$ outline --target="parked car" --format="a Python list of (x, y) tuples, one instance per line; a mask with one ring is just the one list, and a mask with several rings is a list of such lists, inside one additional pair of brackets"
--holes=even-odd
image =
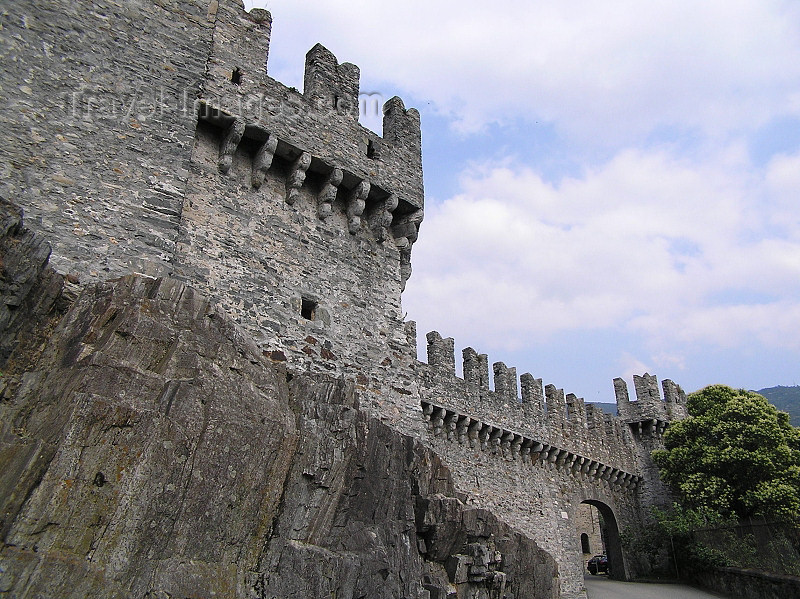
[(587, 563), (587, 569), (592, 575), (596, 575), (602, 573), (608, 573), (608, 561), (606, 555), (597, 555), (590, 559)]

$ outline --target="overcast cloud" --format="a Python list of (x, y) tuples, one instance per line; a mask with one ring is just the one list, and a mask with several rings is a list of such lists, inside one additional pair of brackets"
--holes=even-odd
[[(327, 2), (323, 3), (267, 2), (274, 19), (270, 75), (301, 88), (304, 53), (319, 40), (341, 59), (361, 66), (362, 90), (397, 92), (422, 111), (426, 170), (426, 217), (413, 256), (414, 271), (403, 304), (422, 332), (434, 328), (499, 360), (512, 356), (530, 363), (511, 363), (545, 378), (572, 376), (551, 382), (591, 398), (610, 381), (591, 378), (651, 370), (693, 389), (715, 381), (754, 388), (796, 382), (800, 348), (800, 3), (779, 1), (534, 2)], [(579, 356), (575, 340), (584, 338), (594, 353)], [(552, 373), (535, 372), (536, 364), (548, 364)]]

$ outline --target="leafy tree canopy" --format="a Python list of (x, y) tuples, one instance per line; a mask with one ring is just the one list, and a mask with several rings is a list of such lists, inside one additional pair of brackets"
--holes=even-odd
[(786, 413), (780, 412), (763, 397), (754, 392), (734, 389), (723, 385), (712, 385), (689, 395), (687, 405), (690, 417), (671, 424), (664, 436), (666, 449), (653, 452), (653, 459), (660, 469), (662, 479), (676, 491), (683, 506), (691, 509), (714, 512), (724, 517), (744, 517), (755, 516), (795, 520), (800, 512), (800, 428), (792, 427)]

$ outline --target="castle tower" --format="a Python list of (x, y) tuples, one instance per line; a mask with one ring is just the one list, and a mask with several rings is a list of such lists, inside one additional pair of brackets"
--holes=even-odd
[[(266, 75), (271, 18), (265, 11), (245, 13), (225, 1), (219, 6), (209, 69), (198, 103), (197, 125), (175, 262), (175, 275), (209, 289), (272, 357), (324, 371), (359, 370), (396, 363), (395, 353), (411, 359), (412, 352), (405, 335), (400, 295), (410, 271), (410, 255), (422, 217), (423, 197), (419, 116), (416, 110), (406, 110), (400, 98), (389, 99), (384, 108), (383, 138), (359, 125), (359, 68), (339, 61), (319, 43), (307, 53), (303, 92), (288, 88)], [(250, 43), (231, 43), (244, 37)]]
[[(272, 20), (266, 10), (245, 11), (241, 0), (193, 0), (180, 11), (170, 11), (157, 3), (99, 4), (85, 15), (70, 5), (59, 9), (66, 33), (62, 40), (46, 38), (54, 28), (42, 27), (43, 43), (62, 48), (67, 62), (58, 64), (45, 52), (26, 58), (28, 72), (17, 71), (13, 55), (5, 56), (4, 73), (26, 90), (9, 99), (0, 120), (12, 140), (7, 146), (13, 166), (0, 183), (0, 194), (25, 208), (27, 225), (52, 241), (54, 267), (83, 284), (136, 272), (152, 276), (175, 276), (211, 295), (249, 332), (270, 357), (327, 372), (379, 369), (413, 359), (414, 350), (406, 335), (400, 295), (411, 270), (410, 255), (424, 214), (419, 113), (392, 97), (384, 105), (383, 137), (359, 125), (359, 68), (342, 62), (319, 43), (307, 53), (303, 93), (273, 80), (267, 73)], [(25, 20), (33, 26), (52, 18), (49, 11), (22, 4), (8, 18)], [(121, 40), (143, 39), (155, 49), (145, 54), (135, 44), (109, 41), (106, 26)], [(35, 112), (25, 109), (27, 96), (47, 99)]]
[(671, 421), (685, 418), (688, 414), (686, 408), (686, 395), (679, 385), (668, 379), (662, 381), (663, 399), (660, 393), (656, 376), (646, 373), (642, 376), (634, 375), (636, 401), (630, 401), (626, 382), (620, 378), (613, 379), (619, 418), (632, 430), (638, 462), (642, 470), (642, 480), (639, 490), (642, 504), (646, 506), (667, 506), (671, 504), (671, 493), (661, 480), (656, 466), (650, 457), (653, 450), (663, 448), (663, 434)]

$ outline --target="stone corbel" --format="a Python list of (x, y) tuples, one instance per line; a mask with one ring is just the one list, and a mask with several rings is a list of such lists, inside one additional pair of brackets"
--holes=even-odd
[(465, 444), (467, 440), (469, 422), (470, 418), (462, 416), (458, 418), (457, 429), (457, 437), (459, 444)]
[(392, 232), (399, 247), (409, 244), (413, 244), (418, 238), (419, 227), (424, 217), (424, 212), (421, 208), (400, 218), (397, 223), (392, 226)]
[(311, 155), (307, 152), (302, 152), (300, 156), (295, 160), (290, 171), (286, 184), (286, 203), (291, 206), (296, 202), (299, 196), (299, 189), (301, 188), (306, 177), (306, 172), (311, 163)]
[(472, 420), (469, 425), (467, 434), (469, 442), (471, 448), (477, 448), (480, 442), (479, 437), (479, 433), (482, 427), (482, 423), (476, 420)]
[(609, 484), (613, 486), (617, 485), (619, 480), (623, 475), (621, 471), (615, 468), (612, 470), (608, 479)]
[(232, 164), (233, 156), (245, 132), (246, 124), (243, 119), (237, 117), (226, 132), (220, 144), (219, 153), (218, 166), (221, 173), (228, 173)]
[(503, 434), (502, 429), (498, 429), (494, 428), (491, 433), (489, 439), (489, 443), (492, 454), (498, 454), (501, 450), (501, 438)]
[(366, 181), (361, 181), (351, 193), (347, 203), (346, 211), (348, 222), (348, 229), (351, 234), (356, 234), (361, 228), (361, 219), (366, 203), (366, 199), (369, 193), (370, 187), (370, 183)]
[(560, 449), (556, 447), (551, 447), (547, 458), (546, 464), (549, 470), (555, 469), (557, 460), (561, 453)]
[(392, 226), (392, 231), (397, 246), (400, 252), (400, 271), (402, 288), (404, 288), (406, 282), (410, 276), (412, 271), (410, 259), (412, 246), (417, 239), (420, 225), (424, 217), (424, 212), (421, 208), (414, 212), (403, 216), (397, 223)]
[(456, 433), (457, 423), (457, 414), (453, 412), (448, 411), (444, 420), (445, 427), (448, 441), (453, 441), (455, 437)]
[(340, 168), (333, 168), (322, 187), (318, 196), (318, 216), (322, 221), (332, 215), (332, 204), (336, 197), (338, 190), (338, 186), (342, 183), (343, 173)]
[(393, 219), (393, 213), (399, 204), (399, 200), (396, 195), (390, 194), (383, 202), (382, 209), (377, 211), (375, 220), (373, 225), (373, 229), (376, 240), (381, 243), (390, 238), (390, 229)]
[(478, 434), (478, 438), (480, 443), (481, 451), (486, 451), (490, 433), (492, 427), (486, 424), (482, 424)]
[(253, 160), (251, 180), (252, 186), (258, 189), (265, 182), (266, 174), (272, 163), (277, 146), (278, 140), (276, 136), (270, 135), (267, 140), (258, 150)]
[(439, 436), (441, 433), (444, 426), (444, 419), (446, 415), (446, 409), (438, 407), (434, 409), (431, 421), (433, 428), (434, 432), (434, 436)]
[(511, 443), (513, 439), (513, 433), (507, 432), (501, 436), (500, 442), (501, 441), (500, 445), (503, 457), (506, 459), (513, 459), (511, 455)]
[(531, 459), (530, 457), (531, 451), (534, 441), (530, 439), (524, 438), (523, 439), (520, 450), (521, 460), (522, 458), (523, 463), (529, 463)]
[(521, 447), (524, 439), (519, 435), (514, 435), (510, 448), (511, 450), (512, 459), (516, 460), (521, 457)]
[(536, 443), (537, 450), (535, 447), (533, 451), (537, 451), (538, 453), (537, 463), (541, 463), (542, 466), (546, 466), (548, 463), (550, 447), (549, 445), (540, 443)]
[(556, 468), (561, 469), (565, 468), (569, 459), (571, 454), (566, 450), (559, 450), (557, 458), (555, 464), (556, 464)]

